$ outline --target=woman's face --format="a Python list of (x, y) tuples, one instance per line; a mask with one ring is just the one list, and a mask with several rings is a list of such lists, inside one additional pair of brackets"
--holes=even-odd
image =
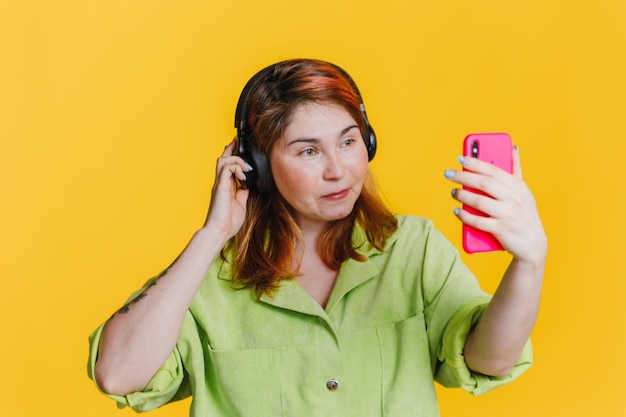
[(340, 106), (333, 104), (307, 103), (296, 108), (291, 123), (273, 148), (270, 157), (270, 164), (277, 189), (296, 212), (296, 221), (302, 229), (319, 228), (328, 222), (343, 218), (350, 214), (361, 191), (368, 167), (368, 156), (366, 147), (357, 124), (350, 114)]

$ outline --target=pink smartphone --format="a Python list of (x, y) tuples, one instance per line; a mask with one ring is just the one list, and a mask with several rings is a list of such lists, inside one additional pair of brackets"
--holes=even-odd
[[(470, 134), (464, 139), (463, 150), (464, 156), (470, 156), (485, 161), (489, 162), (510, 173), (512, 172), (512, 142), (510, 136), (505, 133), (481, 133), (479, 134)], [(496, 238), (491, 234), (467, 225), (463, 223), (463, 248), (467, 253), (486, 252), (490, 251), (503, 250), (502, 246)], [(474, 214), (485, 216), (487, 215), (469, 206), (463, 205), (464, 210)], [(463, 188), (474, 192), (487, 195), (479, 191), (468, 187)]]

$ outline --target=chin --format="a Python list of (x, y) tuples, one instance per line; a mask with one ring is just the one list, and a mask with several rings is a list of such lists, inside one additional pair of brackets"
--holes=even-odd
[(349, 210), (333, 213), (334, 214), (328, 216), (328, 221), (335, 221), (343, 219), (349, 216), (352, 212), (354, 208), (355, 207), (351, 207)]

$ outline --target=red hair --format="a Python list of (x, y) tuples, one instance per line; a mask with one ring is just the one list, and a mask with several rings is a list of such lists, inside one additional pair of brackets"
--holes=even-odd
[[(337, 104), (347, 111), (357, 123), (362, 133), (368, 128), (361, 109), (361, 99), (356, 88), (346, 74), (328, 62), (306, 59), (284, 61), (276, 64), (273, 71), (253, 91), (250, 99), (247, 122), (253, 133), (252, 138), (259, 150), (268, 156), (289, 125), (297, 107), (309, 102)], [(231, 242), (235, 255), (234, 268), (235, 280), (247, 286), (255, 286), (257, 294), (270, 293), (278, 287), (280, 280), (293, 278), (298, 274), (293, 269), (296, 246), (302, 237), (294, 218), (294, 211), (277, 190), (273, 181), (269, 193), (250, 192), (244, 224)], [(371, 174), (369, 171), (360, 194), (351, 213), (347, 217), (330, 223), (324, 232), (319, 236), (316, 249), (323, 262), (332, 270), (337, 270), (346, 259), (366, 260), (357, 251), (352, 239), (354, 226), (358, 222), (364, 230), (369, 241), (357, 244), (369, 244), (382, 250), (388, 237), (397, 229), (397, 219), (387, 208), (381, 199)]]

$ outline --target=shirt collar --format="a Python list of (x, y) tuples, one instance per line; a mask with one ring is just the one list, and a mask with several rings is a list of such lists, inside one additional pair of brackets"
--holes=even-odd
[[(353, 289), (375, 277), (380, 272), (378, 267), (371, 259), (383, 252), (371, 245), (362, 226), (357, 222), (353, 230), (352, 240), (357, 252), (365, 257), (365, 261), (359, 261), (352, 259), (346, 260), (341, 266), (338, 277), (325, 310), (330, 313), (345, 295)], [(314, 315), (325, 316), (323, 309), (293, 280), (284, 280), (276, 291), (270, 295), (261, 294), (260, 301), (282, 308)], [(226, 259), (222, 264), (218, 273), (218, 279), (233, 281), (231, 264), (233, 251), (227, 251)], [(398, 237), (394, 234), (387, 239), (384, 251), (388, 250), (395, 242)]]
[[(356, 251), (360, 254), (369, 259), (373, 256), (380, 254), (382, 251), (372, 246), (367, 238), (367, 235), (364, 229), (358, 221), (353, 228), (352, 239), (353, 245), (355, 245)], [(232, 271), (231, 264), (233, 257), (233, 251), (228, 249), (225, 253), (226, 260), (223, 261), (218, 273), (218, 277), (219, 279), (232, 281)], [(395, 233), (386, 240), (385, 250), (389, 249), (395, 242), (397, 238), (397, 234)], [(342, 270), (346, 264), (349, 260), (342, 265)]]

